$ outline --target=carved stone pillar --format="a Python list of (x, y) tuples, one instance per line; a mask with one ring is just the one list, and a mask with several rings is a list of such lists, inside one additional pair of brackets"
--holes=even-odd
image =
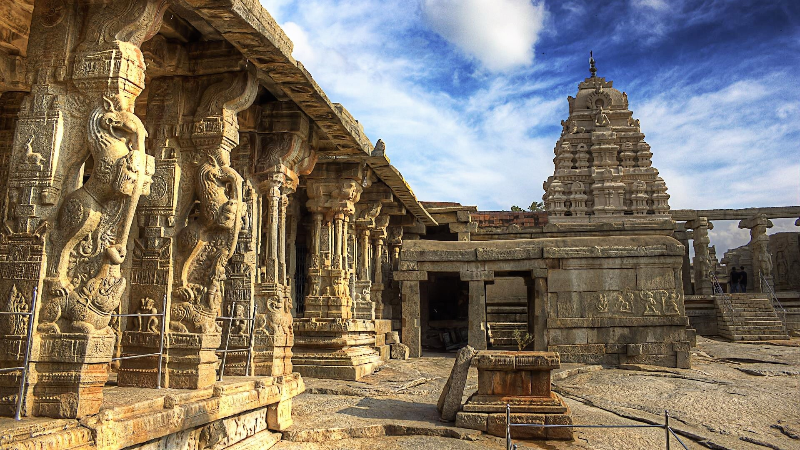
[(380, 361), (378, 353), (371, 347), (375, 345), (375, 321), (353, 318), (353, 300), (350, 294), (349, 283), (357, 267), (349, 262), (347, 244), (352, 231), (349, 225), (356, 211), (356, 205), (369, 176), (365, 167), (359, 164), (328, 164), (319, 167), (307, 178), (308, 208), (312, 214), (311, 259), (308, 275), (310, 287), (306, 302), (305, 317), (294, 322), (296, 342), (293, 361), (295, 369), (304, 376), (355, 380), (371, 372)]
[(709, 246), (710, 240), (708, 236), (709, 223), (706, 217), (701, 217), (686, 224), (687, 228), (693, 229), (693, 245), (695, 253), (694, 261), (695, 291), (695, 295), (712, 295), (713, 289), (710, 274), (711, 269), (709, 253)]
[(371, 251), (370, 246), (370, 229), (365, 227), (358, 227), (357, 232), (357, 275), (355, 283), (355, 296), (353, 299), (353, 318), (360, 319), (375, 320), (375, 305), (371, 299), (371, 288), (372, 284), (370, 271), (371, 265), (370, 255)]
[[(162, 313), (164, 297), (171, 298), (174, 278), (173, 251), (179, 191), (188, 148), (184, 151), (183, 144), (188, 138), (182, 139), (179, 132), (184, 114), (192, 114), (181, 107), (196, 89), (195, 83), (188, 83), (180, 77), (161, 77), (153, 80), (148, 90), (146, 127), (148, 131), (148, 147), (150, 154), (155, 155), (155, 172), (150, 195), (140, 201), (136, 213), (139, 235), (133, 239), (133, 248), (128, 311), (132, 313)], [(159, 353), (162, 317), (146, 317), (141, 320), (130, 317), (121, 338), (122, 356)], [(121, 360), (117, 382), (123, 386), (157, 387), (158, 356)]]
[(691, 271), (689, 249), (689, 240), (693, 238), (693, 232), (685, 230), (685, 224), (679, 224), (678, 226), (684, 230), (680, 231), (676, 231), (674, 236), (684, 247), (684, 254), (682, 268), (682, 279), (683, 291), (685, 295), (692, 295)]
[(215, 319), (221, 315), (224, 296), (227, 264), (236, 251), (247, 208), (244, 196), (243, 176), (231, 166), (231, 152), (239, 143), (239, 130), (237, 113), (247, 108), (254, 100), (257, 90), (256, 76), (252, 71), (226, 73), (210, 77), (194, 115), (189, 144), (194, 147), (193, 161), (184, 169), (191, 172), (191, 189), (182, 190), (183, 196), (178, 198), (179, 222), (184, 225), (176, 235), (174, 290), (170, 299), (169, 314), (169, 331), (166, 337), (166, 353), (163, 385), (167, 387), (198, 389), (215, 383), (218, 357), (215, 352), (221, 342), (221, 326)]
[[(148, 194), (155, 161), (145, 153), (145, 127), (133, 111), (134, 102), (144, 88), (144, 61), (139, 46), (157, 32), (166, 2), (154, 0), (132, 0), (107, 3), (82, 1), (60, 8), (37, 7), (33, 14), (28, 52), (28, 81), (32, 92), (22, 102), (15, 134), (8, 181), (9, 201), (5, 218), (9, 228), (3, 233), (0, 260), (15, 271), (0, 277), (0, 296), (6, 298), (13, 289), (29, 302), (35, 287), (40, 294), (37, 331), (31, 349), (32, 368), (25, 414), (69, 418), (96, 413), (102, 401), (102, 390), (116, 339), (109, 325), (111, 313), (118, 308), (128, 282), (122, 273), (131, 226), (139, 199)], [(3, 339), (0, 345), (6, 360), (20, 359), (20, 342)], [(0, 387), (4, 404), (14, 403), (17, 394)], [(8, 380), (19, 376), (12, 372), (0, 374), (0, 386), (9, 386)], [(90, 159), (93, 168), (86, 181), (82, 182)]]
[[(257, 318), (254, 340), (254, 374), (278, 376), (293, 373), (292, 348), (294, 344), (293, 317), (293, 301), (289, 268), (294, 265), (289, 259), (294, 253), (287, 251), (287, 244), (292, 244), (297, 231), (297, 221), (288, 219), (292, 202), (291, 198), (297, 188), (300, 176), (309, 174), (316, 163), (317, 156), (313, 147), (315, 143), (310, 119), (292, 103), (275, 102), (263, 105), (257, 132), (254, 138), (258, 140), (254, 165), (254, 175), (258, 183), (258, 192), (262, 205), (256, 303)], [(321, 234), (321, 222), (317, 222), (316, 237)], [(296, 210), (292, 217), (296, 218), (298, 214)]]
[[(769, 288), (762, 283), (768, 283), (773, 286), (772, 259), (769, 249), (769, 238), (767, 234), (767, 229), (773, 227), (773, 223), (767, 218), (765, 214), (760, 214), (752, 218), (740, 221), (739, 226), (740, 229), (746, 228), (750, 229), (750, 234), (751, 238), (748, 244), (752, 262), (752, 279), (748, 280), (748, 287), (751, 287), (753, 292), (767, 292)], [(763, 275), (764, 281), (760, 280)]]
[(384, 312), (383, 291), (388, 282), (385, 278), (391, 270), (384, 270), (384, 264), (389, 261), (387, 255), (385, 255), (386, 250), (385, 243), (387, 235), (387, 229), (389, 221), (389, 216), (378, 216), (375, 220), (375, 229), (372, 233), (372, 264), (373, 272), (371, 290), (371, 299), (375, 306), (375, 317), (378, 319), (391, 319), (391, 317), (385, 316)]

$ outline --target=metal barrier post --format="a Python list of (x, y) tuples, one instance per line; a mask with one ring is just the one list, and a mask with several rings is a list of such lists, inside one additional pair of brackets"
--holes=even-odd
[[(232, 324), (232, 320), (227, 320), (227, 332), (225, 344), (219, 372), (218, 381), (222, 381), (225, 366), (229, 347), (229, 342)], [(233, 309), (231, 312), (231, 316), (233, 316)], [(224, 327), (224, 322), (223, 325)]]
[(670, 437), (669, 414), (667, 410), (666, 409), (664, 413), (665, 417), (665, 423), (664, 428), (665, 426), (666, 446), (666, 450), (670, 450)]
[(162, 389), (162, 368), (163, 362), (164, 348), (164, 344), (166, 333), (166, 319), (167, 297), (166, 292), (163, 298), (161, 332), (160, 349), (158, 358), (157, 379), (157, 389)]
[(28, 317), (27, 342), (26, 351), (23, 362), (19, 391), (14, 418), (18, 421), (21, 420), (21, 410), (27, 379), (31, 345), (35, 311), (38, 293), (38, 288), (35, 287), (33, 293), (31, 304), (31, 308)]
[(254, 341), (255, 319), (257, 314), (256, 303), (253, 304), (252, 314), (250, 322), (250, 329), (248, 347), (248, 355), (246, 363), (246, 367), (245, 376), (253, 376), (254, 368), (252, 367), (254, 362), (252, 360), (253, 357)]
[(506, 421), (507, 425), (506, 430), (506, 450), (512, 450), (512, 443), (510, 431), (510, 404), (506, 404)]

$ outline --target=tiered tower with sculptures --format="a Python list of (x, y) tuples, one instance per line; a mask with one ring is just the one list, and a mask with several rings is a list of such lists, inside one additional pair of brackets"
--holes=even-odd
[(590, 58), (591, 76), (579, 84), (576, 97), (569, 97), (569, 117), (561, 122), (563, 130), (554, 150), (555, 173), (544, 184), (545, 193), (543, 198), (550, 222), (608, 221), (617, 216), (632, 216), (636, 218), (668, 218), (669, 208), (667, 186), (652, 163), (652, 153), (641, 131), (639, 121), (628, 108), (627, 94), (612, 87), (613, 83), (597, 76), (595, 61)]

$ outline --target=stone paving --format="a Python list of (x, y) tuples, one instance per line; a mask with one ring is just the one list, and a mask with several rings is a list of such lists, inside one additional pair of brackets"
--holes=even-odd
[[(758, 449), (768, 448), (791, 449), (800, 447), (800, 405), (797, 400), (800, 389), (800, 340), (773, 343), (741, 344), (698, 338), (698, 346), (693, 349), (693, 369), (676, 369), (632, 364), (616, 370), (565, 363), (560, 375), (554, 374), (553, 389), (562, 395), (571, 409), (575, 424), (630, 424), (663, 423), (663, 410), (670, 410), (673, 425), (689, 448)], [(504, 440), (441, 422), (436, 409), (436, 402), (454, 361), (454, 354), (426, 353), (422, 358), (403, 361), (393, 360), (359, 382), (306, 379), (307, 391), (294, 400), (295, 425), (286, 432), (276, 449), (380, 449), (423, 448), (452, 449), (504, 449)], [(568, 449), (653, 449), (664, 448), (664, 431), (660, 429), (578, 429), (573, 442), (515, 442), (522, 448)], [(473, 367), (468, 377), (464, 400), (477, 389), (477, 372)]]

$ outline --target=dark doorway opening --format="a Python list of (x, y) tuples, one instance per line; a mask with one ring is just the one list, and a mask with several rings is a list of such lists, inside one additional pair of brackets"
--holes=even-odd
[(467, 344), (468, 332), (469, 286), (467, 282), (461, 281), (459, 273), (437, 273), (429, 275), (429, 280), (420, 282), (420, 319), (422, 343), (423, 348), (442, 350), (452, 350), (462, 347)]

